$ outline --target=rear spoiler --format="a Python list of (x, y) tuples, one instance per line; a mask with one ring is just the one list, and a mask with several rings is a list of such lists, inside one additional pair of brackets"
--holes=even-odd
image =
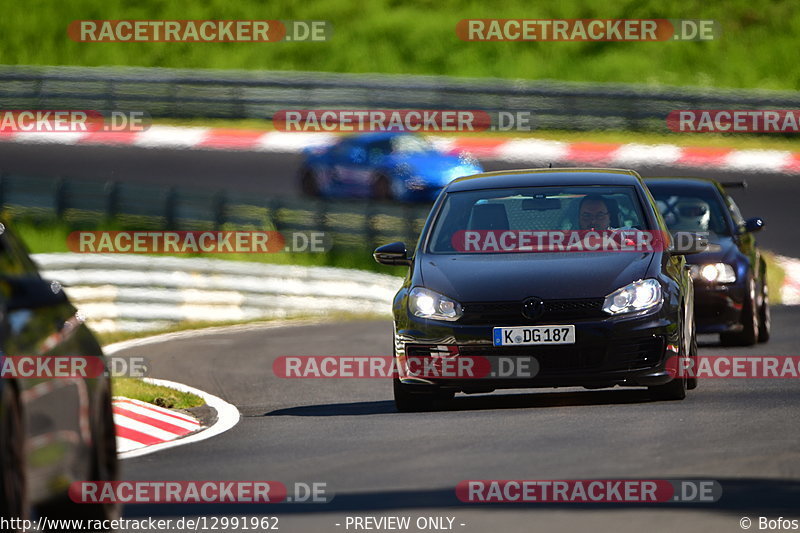
[(749, 186), (748, 185), (746, 181), (734, 181), (730, 182), (720, 182), (720, 186), (721, 185), (725, 188), (740, 188), (745, 189)]

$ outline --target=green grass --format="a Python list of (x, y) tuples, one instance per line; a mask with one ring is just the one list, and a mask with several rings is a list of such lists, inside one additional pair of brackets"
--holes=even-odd
[(185, 409), (204, 405), (205, 401), (200, 397), (194, 394), (182, 392), (171, 388), (152, 384), (136, 378), (113, 378), (112, 387), (114, 395), (142, 401), (166, 408), (173, 409)]
[[(402, 276), (401, 269), (377, 264), (372, 257), (372, 249), (367, 247), (352, 247), (354, 248), (336, 249), (323, 253), (282, 252), (263, 254), (237, 253), (209, 254), (157, 254), (161, 256), (168, 255), (180, 257), (196, 257), (275, 264), (309, 266), (325, 266), (365, 270)], [(47, 221), (17, 218), (7, 222), (25, 243), (31, 253), (70, 252), (66, 244), (69, 233), (78, 229), (89, 231), (140, 230), (142, 227), (126, 227), (116, 224), (100, 222), (89, 225), (81, 224), (79, 228), (66, 222), (53, 220)]]
[[(0, 62), (8, 64), (44, 64), (93, 66), (122, 65), (157, 67), (281, 70), (415, 74), (632, 83), (797, 90), (800, 86), (800, 65), (794, 54), (800, 29), (800, 5), (794, 0), (708, 2), (700, 0), (630, 0), (539, 2), (508, 0), (501, 5), (477, 0), (438, 0), (349, 2), (342, 0), (319, 0), (310, 2), (241, 0), (237, 2), (210, 0), (205, 2), (144, 0), (132, 2), (126, 0), (53, 2), (49, 0), (32, 0), (6, 7), (0, 20)], [(723, 30), (720, 39), (708, 42), (463, 42), (456, 36), (455, 25), (463, 18), (685, 18), (718, 20)], [(330, 42), (228, 43), (77, 43), (67, 38), (67, 24), (78, 19), (296, 19), (329, 20), (334, 28)]]

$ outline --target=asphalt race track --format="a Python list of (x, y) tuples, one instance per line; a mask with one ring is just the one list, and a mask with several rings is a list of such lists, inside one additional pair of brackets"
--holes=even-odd
[[(173, 186), (190, 189), (194, 187), (215, 190), (224, 189), (270, 196), (298, 195), (297, 173), (302, 158), (296, 154), (165, 149), (132, 147), (41, 145), (0, 142), (0, 172), (40, 176), (63, 176), (86, 179), (114, 180)], [(731, 191), (745, 217), (760, 216), (766, 220), (766, 229), (757, 237), (762, 247), (791, 257), (800, 257), (800, 241), (797, 237), (798, 219), (797, 212), (800, 205), (800, 176), (777, 174), (757, 174), (662, 167), (640, 167), (635, 169), (645, 177), (662, 175), (712, 177), (724, 181), (746, 180), (750, 186), (746, 191), (736, 190)], [(499, 170), (519, 168), (519, 164), (494, 161), (483, 161), (486, 170)]]
[[(457, 395), (452, 412), (396, 414), (389, 379), (280, 379), (272, 374), (272, 360), (281, 355), (389, 355), (391, 327), (390, 321), (333, 323), (264, 329), (176, 340), (127, 351), (151, 358), (154, 376), (181, 381), (220, 396), (237, 406), (244, 416), (235, 428), (212, 439), (124, 462), (126, 480), (275, 480), (283, 482), (324, 482), (336, 496), (329, 504), (130, 505), (124, 510), (127, 517), (233, 516), (278, 515), (282, 531), (341, 531), (347, 515), (454, 516), (458, 531), (592, 531), (612, 527), (619, 531), (738, 530), (741, 516), (791, 517), (797, 512), (800, 493), (800, 422), (797, 411), (800, 394), (796, 380), (707, 380), (680, 402), (651, 402), (642, 389), (527, 391), (475, 396)], [(468, 506), (457, 501), (453, 488), (459, 481), (471, 479), (713, 479), (722, 483), (723, 497), (715, 504), (489, 504)], [(800, 345), (793, 328), (800, 318), (800, 307), (775, 308), (773, 340), (755, 348), (721, 348), (712, 342), (701, 345), (700, 354), (796, 354)]]
[[(274, 358), (284, 355), (390, 355), (392, 323), (351, 321), (275, 328), (252, 327), (224, 333), (182, 338), (128, 350), (126, 354), (147, 356), (153, 376), (199, 387), (236, 405), (244, 417), (234, 429), (208, 440), (124, 461), (125, 480), (276, 480), (285, 484), (323, 482), (336, 497), (328, 504), (209, 505), (138, 504), (125, 507), (126, 518), (201, 516), (279, 516), (280, 532), (343, 531), (346, 516), (453, 516), (456, 532), (589, 531), (611, 529), (621, 531), (740, 531), (739, 518), (750, 517), (756, 530), (759, 516), (796, 518), (800, 507), (800, 388), (796, 379), (706, 380), (682, 402), (652, 402), (642, 389), (521, 391), (457, 397), (451, 411), (399, 415), (393, 407), (390, 381), (381, 379), (280, 379), (271, 371)], [(299, 156), (280, 154), (166, 150), (132, 148), (41, 146), (0, 143), (0, 171), (169, 184), (182, 187), (225, 188), (267, 195), (297, 194), (295, 180)], [(629, 479), (711, 479), (722, 484), (723, 496), (717, 503), (602, 504), (461, 504), (454, 495), (457, 482), (473, 479)], [(797, 235), (797, 177), (771, 174), (748, 175), (663, 168), (638, 168), (643, 175), (704, 175), (726, 180), (748, 179), (750, 189), (733, 192), (746, 216), (763, 216), (768, 228), (759, 237), (762, 246), (788, 256), (800, 257)], [(752, 348), (722, 348), (712, 339), (701, 339), (700, 355), (797, 355), (800, 351), (800, 306), (773, 308), (773, 340)], [(511, 168), (509, 164), (486, 162), (487, 169)]]

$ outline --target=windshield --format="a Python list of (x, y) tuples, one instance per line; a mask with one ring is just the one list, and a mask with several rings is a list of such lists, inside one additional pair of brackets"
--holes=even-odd
[(449, 193), (432, 229), (428, 247), (428, 253), (459, 253), (458, 246), (454, 246), (454, 236), (465, 230), (514, 231), (538, 231), (547, 230), (562, 231), (615, 229), (619, 228), (645, 230), (649, 229), (634, 188), (626, 187), (573, 186), (569, 187), (528, 187), (466, 191)]
[(703, 190), (689, 190), (679, 187), (667, 187), (653, 186), (647, 184), (670, 231), (709, 232), (719, 235), (730, 236), (731, 232), (725, 213), (725, 207), (720, 199), (713, 189)]

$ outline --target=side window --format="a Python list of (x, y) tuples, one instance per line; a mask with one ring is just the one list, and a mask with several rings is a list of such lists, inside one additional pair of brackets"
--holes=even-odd
[(729, 208), (735, 226), (740, 227), (744, 226), (745, 222), (743, 217), (737, 205), (734, 201), (730, 196), (726, 195), (725, 198)]

